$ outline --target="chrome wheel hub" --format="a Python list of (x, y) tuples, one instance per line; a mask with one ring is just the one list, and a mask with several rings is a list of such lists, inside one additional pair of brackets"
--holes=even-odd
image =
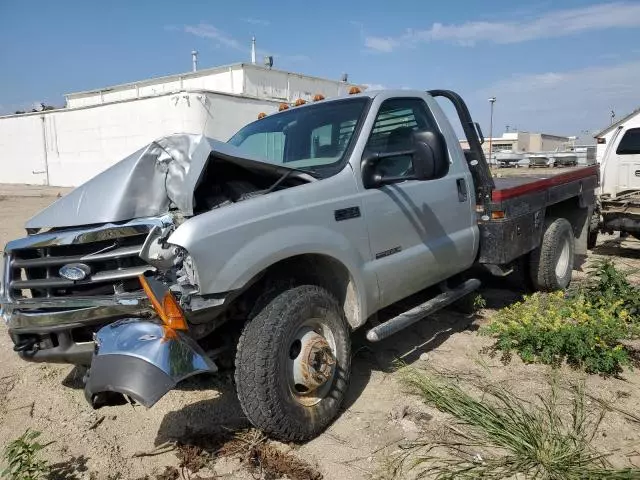
[(288, 369), (290, 389), (295, 399), (300, 403), (306, 406), (314, 405), (327, 395), (331, 388), (335, 372), (336, 362), (336, 350), (333, 335), (329, 328), (318, 320), (312, 320), (301, 326), (290, 341), (288, 355)]

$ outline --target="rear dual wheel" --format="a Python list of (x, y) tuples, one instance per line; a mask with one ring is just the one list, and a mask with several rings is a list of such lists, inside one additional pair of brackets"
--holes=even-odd
[(302, 441), (315, 437), (328, 426), (338, 413), (347, 389), (350, 370), (350, 330), (343, 311), (331, 294), (321, 287), (310, 285), (305, 285), (286, 289), (257, 304), (263, 306), (247, 324), (238, 343), (235, 378), (238, 396), (244, 413), (252, 424), (275, 438), (286, 441)]
[(575, 247), (575, 239), (573, 229), (570, 222), (564, 218), (550, 218), (546, 221), (541, 245), (530, 253), (529, 270), (530, 278), (535, 289), (541, 291), (552, 291), (565, 289), (570, 285), (574, 263)]

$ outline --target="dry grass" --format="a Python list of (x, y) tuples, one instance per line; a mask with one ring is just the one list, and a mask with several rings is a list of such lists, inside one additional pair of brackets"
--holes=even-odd
[(607, 459), (607, 454), (595, 450), (591, 444), (607, 409), (587, 409), (587, 397), (582, 385), (572, 385), (567, 392), (568, 402), (559, 402), (559, 388), (556, 380), (552, 380), (548, 395), (539, 395), (536, 402), (525, 401), (504, 389), (484, 382), (475, 385), (482, 393), (481, 399), (476, 398), (451, 381), (406, 367), (401, 373), (402, 381), (426, 403), (455, 418), (456, 424), (449, 427), (450, 435), (439, 441), (415, 442), (407, 446), (391, 461), (391, 472), (396, 478), (410, 475), (417, 478), (458, 479), (478, 479), (530, 478), (555, 480), (590, 479), (625, 479), (640, 478), (640, 468), (612, 469)]
[(206, 434), (190, 435), (178, 442), (176, 454), (180, 461), (180, 467), (184, 477), (189, 476), (187, 472), (196, 473), (216, 459), (222, 457), (237, 458), (250, 470), (261, 478), (272, 479), (287, 478), (293, 480), (322, 480), (322, 475), (316, 467), (300, 459), (291, 453), (281, 450), (261, 432), (255, 429), (249, 429), (233, 432), (224, 432), (214, 435)]

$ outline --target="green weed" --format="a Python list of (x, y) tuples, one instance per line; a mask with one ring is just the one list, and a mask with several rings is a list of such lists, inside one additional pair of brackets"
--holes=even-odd
[(595, 269), (590, 273), (590, 279), (584, 287), (575, 289), (572, 293), (537, 293), (526, 297), (521, 301), (499, 311), (489, 325), (481, 329), (480, 333), (496, 337), (496, 343), (488, 350), (494, 354), (501, 351), (503, 361), (509, 361), (514, 351), (526, 362), (538, 362), (557, 366), (565, 362), (591, 373), (616, 374), (631, 363), (629, 352), (619, 341), (637, 337), (640, 332), (640, 289), (629, 284), (624, 274), (616, 269), (612, 262), (605, 261), (597, 264)]
[(477, 294), (473, 299), (473, 309), (476, 313), (477, 312), (485, 308), (486, 308), (487, 303), (485, 299), (481, 294)]
[(591, 444), (605, 413), (605, 409), (589, 411), (583, 385), (574, 385), (570, 390), (570, 410), (561, 412), (557, 383), (552, 380), (549, 394), (538, 396), (539, 403), (526, 402), (503, 388), (486, 383), (476, 385), (482, 392), (482, 399), (475, 398), (456, 384), (411, 368), (404, 368), (401, 377), (402, 381), (427, 404), (455, 417), (457, 423), (448, 427), (453, 436), (446, 440), (418, 442), (405, 446), (402, 452), (394, 457), (392, 473), (397, 478), (407, 476), (410, 472), (412, 478), (469, 479), (537, 478), (546, 480), (601, 479), (625, 479), (640, 478), (640, 469), (612, 469), (605, 454), (598, 452)]
[(13, 480), (37, 480), (42, 478), (48, 473), (50, 469), (46, 461), (38, 458), (39, 452), (50, 444), (41, 444), (36, 440), (41, 434), (41, 432), (27, 429), (20, 437), (14, 440), (7, 445), (4, 451), (4, 459), (7, 464), (7, 468), (2, 472), (1, 476)]

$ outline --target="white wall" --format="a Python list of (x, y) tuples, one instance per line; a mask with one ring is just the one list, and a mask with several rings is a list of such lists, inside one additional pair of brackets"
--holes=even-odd
[(46, 176), (42, 174), (34, 174), (33, 171), (44, 171), (45, 167), (42, 118), (47, 115), (33, 114), (0, 118), (0, 183), (13, 183), (46, 184)]
[(227, 67), (221, 67), (182, 74), (145, 80), (88, 92), (71, 93), (67, 95), (67, 107), (72, 108), (103, 104), (187, 90), (203, 90), (252, 96), (258, 98), (292, 102), (299, 98), (310, 100), (315, 94), (320, 93), (327, 97), (333, 97), (347, 93), (352, 85), (333, 80), (307, 76), (289, 72), (269, 69), (251, 64), (238, 64)]
[(158, 137), (177, 132), (200, 133), (225, 141), (242, 126), (254, 120), (260, 112), (270, 113), (275, 112), (280, 101), (292, 103), (300, 97), (308, 101), (318, 92), (329, 98), (347, 93), (352, 85), (333, 80), (311, 77), (250, 64), (238, 64), (229, 66), (146, 80), (84, 93), (68, 94), (66, 109), (14, 116), (0, 117), (0, 183), (46, 184), (45, 164), (49, 165), (49, 184), (59, 186), (77, 186)]
[(162, 77), (113, 87), (108, 87), (104, 90), (67, 94), (67, 107), (72, 108), (103, 104), (107, 103), (178, 92), (185, 90), (210, 90), (225, 93), (242, 93), (242, 69), (238, 66), (225, 69), (205, 70), (198, 72), (175, 76)]
[(248, 65), (244, 70), (244, 93), (254, 97), (280, 99), (284, 101), (293, 102), (298, 98), (302, 98), (308, 101), (312, 99), (315, 94), (320, 93), (328, 98), (346, 94), (353, 85), (331, 80), (305, 76), (283, 71), (269, 70)]
[(226, 141), (242, 127), (247, 124), (257, 119), (259, 113), (263, 112), (269, 114), (277, 112), (279, 103), (272, 101), (253, 99), (236, 96), (231, 96), (219, 95), (208, 93), (207, 98), (206, 112), (207, 117), (205, 121), (204, 132), (206, 136), (224, 141)]
[(49, 166), (49, 185), (62, 186), (77, 186), (157, 138), (174, 133), (203, 133), (209, 137), (226, 140), (242, 126), (256, 119), (259, 112), (271, 113), (277, 110), (277, 101), (258, 100), (207, 92), (181, 92), (177, 93), (86, 108), (57, 110), (35, 114), (11, 116), (0, 118), (0, 183), (46, 184), (44, 142), (46, 146), (46, 160)]

